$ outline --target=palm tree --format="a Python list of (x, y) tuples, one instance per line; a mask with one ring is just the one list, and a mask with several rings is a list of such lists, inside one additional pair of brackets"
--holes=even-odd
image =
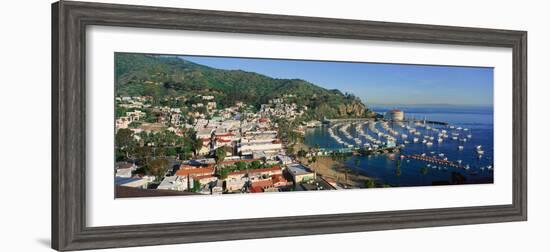
[(215, 150), (215, 157), (216, 164), (218, 164), (222, 162), (225, 158), (226, 156), (226, 152), (223, 147), (220, 147)]
[(312, 154), (311, 158), (309, 158), (307, 162), (308, 162), (308, 166), (312, 169), (315, 174), (316, 174), (316, 171), (314, 167), (313, 166), (316, 162), (317, 161), (317, 157), (313, 155)]

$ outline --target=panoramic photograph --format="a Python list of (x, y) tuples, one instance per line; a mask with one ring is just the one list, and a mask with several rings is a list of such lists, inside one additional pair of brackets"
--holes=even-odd
[(114, 184), (116, 198), (161, 196), (238, 194), (452, 185), (491, 184), (494, 178), (493, 129), (493, 67), (421, 65), (328, 61), (126, 53), (115, 53)]

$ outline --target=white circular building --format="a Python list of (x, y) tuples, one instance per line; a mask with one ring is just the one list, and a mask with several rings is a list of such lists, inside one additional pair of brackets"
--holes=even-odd
[(394, 109), (386, 112), (385, 117), (387, 120), (398, 121), (403, 121), (404, 119), (404, 112), (400, 110)]

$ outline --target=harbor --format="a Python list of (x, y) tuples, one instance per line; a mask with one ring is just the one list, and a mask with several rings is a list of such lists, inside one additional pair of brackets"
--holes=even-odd
[[(447, 115), (437, 115), (426, 113), (416, 113), (412, 110), (411, 117), (407, 118), (400, 114), (391, 115), (391, 110), (385, 110), (378, 113), (389, 113), (384, 118), (356, 120), (332, 120), (321, 127), (310, 129), (306, 134), (306, 145), (319, 148), (317, 154), (326, 156), (333, 152), (346, 152), (352, 155), (343, 161), (346, 166), (357, 168), (361, 174), (376, 179), (379, 183), (390, 186), (420, 186), (425, 185), (455, 183), (457, 176), (461, 178), (460, 183), (492, 183), (494, 166), (493, 161), (493, 148), (492, 125), (486, 123), (488, 118), (492, 120), (492, 112), (474, 113), (453, 111)], [(470, 117), (479, 117), (479, 123), (472, 122)], [(460, 116), (470, 120), (461, 122)], [(436, 118), (429, 120), (430, 115)]]

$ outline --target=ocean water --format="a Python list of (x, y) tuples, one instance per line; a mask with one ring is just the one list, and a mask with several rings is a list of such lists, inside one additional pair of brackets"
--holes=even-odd
[[(437, 143), (437, 132), (429, 131), (422, 127), (414, 126), (413, 122), (408, 125), (417, 129), (423, 135), (434, 136), (433, 146), (427, 146), (421, 143), (422, 137), (418, 143), (413, 143), (413, 135), (404, 128), (397, 124), (389, 124), (395, 130), (408, 135), (407, 139), (397, 138), (397, 145), (402, 144), (406, 139), (410, 142), (400, 153), (393, 155), (385, 154), (356, 157), (351, 157), (344, 162), (355, 172), (375, 178), (379, 184), (395, 186), (424, 186), (440, 184), (454, 184), (459, 180), (463, 183), (469, 184), (492, 183), (494, 170), (499, 168), (493, 166), (493, 107), (457, 106), (394, 106), (390, 107), (376, 106), (370, 106), (375, 111), (381, 113), (391, 109), (400, 109), (404, 111), (406, 118), (425, 119), (431, 121), (437, 121), (446, 122), (457, 127), (467, 128), (468, 131), (452, 129), (447, 126), (429, 125), (435, 128), (447, 130), (449, 137), (441, 143)], [(330, 149), (342, 147), (331, 138), (326, 127), (310, 129), (306, 132), (305, 141), (307, 145)], [(424, 154), (427, 156), (440, 158), (441, 153), (451, 161), (462, 160), (461, 167), (469, 165), (470, 169), (447, 167), (409, 158), (401, 159), (400, 155)], [(473, 136), (465, 142), (450, 139), (453, 132), (459, 133), (459, 138), (466, 138), (468, 133)], [(475, 151), (477, 145), (481, 145), (484, 153), (481, 157)], [(349, 129), (352, 135), (356, 136), (355, 127), (353, 124)], [(365, 125), (364, 130), (376, 138), (374, 134)], [(343, 140), (347, 140), (339, 131), (335, 131)], [(377, 128), (380, 132), (385, 132), (378, 123)], [(354, 159), (359, 159), (359, 166), (356, 167)], [(464, 145), (463, 150), (458, 150), (458, 145)], [(493, 169), (487, 169), (489, 165)]]

